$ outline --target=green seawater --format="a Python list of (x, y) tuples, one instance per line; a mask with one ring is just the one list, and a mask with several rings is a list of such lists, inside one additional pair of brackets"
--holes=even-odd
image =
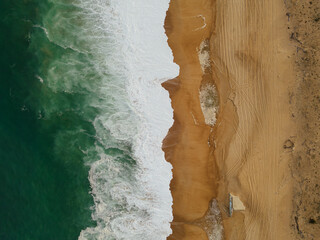
[[(65, 3), (58, 5), (52, 1), (40, 0), (0, 0), (0, 45), (1, 49), (0, 60), (0, 145), (0, 240), (58, 240), (77, 239), (81, 230), (95, 226), (95, 222), (91, 218), (91, 208), (94, 204), (90, 191), (90, 184), (88, 180), (89, 165), (84, 163), (89, 158), (95, 159), (95, 151), (84, 151), (94, 147), (96, 133), (92, 123), (99, 110), (87, 104), (90, 95), (77, 79), (72, 82), (74, 78), (72, 74), (78, 71), (85, 71), (80, 75), (87, 79), (95, 73), (83, 70), (85, 65), (90, 67), (90, 63), (86, 61), (88, 55), (68, 48), (64, 48), (49, 40), (44, 30), (35, 25), (51, 27), (59, 20), (59, 11), (65, 14), (71, 14), (77, 8)], [(68, 29), (60, 28), (62, 41), (68, 41)], [(73, 19), (75, 27), (81, 27), (81, 19)], [(74, 45), (81, 44), (78, 40), (74, 38)]]

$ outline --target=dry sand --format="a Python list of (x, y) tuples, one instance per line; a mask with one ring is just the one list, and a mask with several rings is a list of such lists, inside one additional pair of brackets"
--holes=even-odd
[(297, 85), (290, 93), (290, 100), (292, 115), (297, 129), (297, 133), (293, 139), (295, 147), (292, 153), (292, 158), (291, 167), (294, 180), (293, 197), (293, 212), (291, 220), (296, 239), (320, 239), (320, 155), (320, 64), (320, 1), (300, 1), (286, 0), (290, 39), (295, 48), (294, 56)]
[[(318, 226), (320, 205), (318, 172), (320, 163), (318, 142), (319, 138), (317, 121), (320, 119), (317, 107), (320, 97), (319, 75), (313, 76), (307, 85), (305, 76), (308, 71), (320, 72), (315, 61), (319, 59), (319, 42), (315, 40), (302, 42), (296, 35), (296, 31), (313, 32), (313, 28), (304, 28), (300, 18), (303, 1), (310, 7), (310, 1), (247, 0), (172, 0), (167, 15), (165, 26), (168, 37), (168, 42), (174, 54), (174, 60), (180, 67), (180, 76), (163, 84), (170, 94), (174, 111), (174, 123), (162, 145), (167, 159), (173, 166), (173, 179), (170, 185), (173, 197), (173, 234), (167, 239), (220, 239), (212, 235), (212, 231), (221, 232), (223, 239), (242, 240), (270, 240), (317, 239), (320, 235)], [(215, 85), (219, 93), (214, 99), (219, 106), (219, 113), (214, 127), (208, 125), (201, 108), (199, 90), (211, 84)], [(232, 217), (228, 217), (229, 193), (239, 196), (245, 207), (244, 211), (234, 212)], [(203, 62), (199, 52), (201, 44), (205, 39), (208, 43), (205, 50), (209, 53), (210, 59), (209, 64)], [(217, 198), (222, 217), (223, 234), (219, 227), (221, 215), (208, 207), (215, 203)], [(313, 58), (313, 68), (306, 69), (306, 62)], [(317, 11), (311, 8), (314, 12), (312, 20), (317, 22)], [(313, 99), (305, 99), (311, 89)], [(308, 107), (311, 100), (317, 101), (313, 107)], [(304, 199), (304, 195), (311, 196), (312, 200)], [(305, 52), (317, 53), (310, 56)], [(312, 121), (312, 126), (305, 122)], [(314, 2), (313, 7), (320, 4)], [(299, 170), (302, 163), (304, 168)]]
[[(217, 1), (217, 8), (216, 29), (211, 41), (213, 60), (215, 64), (214, 69), (217, 75), (217, 87), (228, 81), (231, 93), (220, 91), (221, 99), (221, 112), (215, 133), (216, 145), (215, 157), (221, 172), (221, 179), (219, 187), (219, 201), (222, 206), (227, 204), (227, 193), (231, 192), (240, 197), (246, 207), (245, 211), (230, 218), (224, 217), (226, 239), (279, 240), (291, 239), (290, 228), (292, 189), (292, 183), (289, 165), (290, 151), (283, 147), (287, 139), (295, 134), (289, 110), (289, 89), (294, 82), (293, 68), (291, 58), (293, 49), (290, 45), (287, 31), (285, 10), (283, 2), (272, 0), (253, 1)], [(224, 133), (229, 132), (230, 136)]]

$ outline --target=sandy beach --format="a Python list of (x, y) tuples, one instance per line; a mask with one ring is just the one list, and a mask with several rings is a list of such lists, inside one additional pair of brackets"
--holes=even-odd
[(210, 1), (204, 0), (199, 1), (172, 1), (167, 16), (165, 25), (169, 46), (173, 49), (174, 60), (180, 67), (180, 72), (179, 77), (162, 84), (169, 91), (174, 111), (174, 124), (170, 130), (167, 137), (164, 141), (163, 148), (166, 154), (166, 158), (173, 166), (173, 179), (170, 186), (173, 197), (173, 208), (174, 220), (172, 224), (173, 234), (168, 239), (205, 239), (206, 233), (194, 222), (202, 218), (208, 209), (209, 203), (217, 194), (217, 187), (215, 187), (217, 180), (217, 171), (211, 150), (208, 145), (208, 139), (210, 134), (211, 128), (205, 124), (204, 119), (200, 105), (199, 92), (203, 76), (197, 50), (203, 40), (209, 37), (211, 33), (209, 25), (203, 28), (204, 24), (210, 24), (213, 22), (212, 17), (212, 5)]
[[(170, 94), (174, 111), (174, 123), (163, 143), (166, 158), (173, 166), (173, 179), (170, 186), (173, 198), (173, 221), (171, 225), (173, 233), (168, 239), (235, 239), (265, 240), (316, 239), (319, 234), (319, 210), (317, 204), (319, 200), (319, 181), (316, 173), (319, 168), (319, 148), (316, 143), (319, 139), (317, 122), (319, 117), (317, 106), (310, 106), (310, 101), (316, 101), (320, 89), (316, 80), (319, 69), (316, 64), (319, 58), (319, 33), (312, 35), (312, 41), (306, 36), (316, 31), (316, 8), (319, 14), (319, 3), (267, 0), (228, 1), (216, 0), (172, 0), (167, 15), (165, 26), (169, 45), (173, 52), (174, 60), (180, 67), (180, 73), (178, 77), (163, 84)], [(199, 92), (208, 85), (215, 86), (218, 92), (218, 98), (213, 98), (218, 109), (217, 119), (214, 126), (209, 125), (201, 104)], [(232, 216), (229, 215), (229, 193), (240, 198), (245, 207), (244, 211), (234, 211)], [(208, 53), (208, 62), (203, 62), (201, 53)], [(212, 210), (217, 200), (218, 212)], [(307, 17), (313, 24), (308, 26)], [(304, 83), (309, 75), (309, 84)], [(297, 33), (305, 31), (303, 37)], [(305, 16), (300, 11), (306, 11)]]

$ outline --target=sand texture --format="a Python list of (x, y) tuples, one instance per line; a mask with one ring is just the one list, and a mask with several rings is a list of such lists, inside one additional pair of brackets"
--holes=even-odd
[[(271, 240), (316, 239), (319, 235), (319, 173), (319, 113), (318, 107), (320, 94), (318, 61), (319, 57), (319, 26), (316, 20), (318, 3), (314, 3), (310, 10), (306, 10), (302, 3), (310, 7), (309, 1), (248, 0), (244, 1), (234, 0), (172, 0), (167, 15), (165, 26), (169, 45), (174, 53), (174, 60), (180, 67), (179, 77), (162, 84), (170, 93), (175, 121), (166, 138), (163, 145), (167, 160), (173, 165), (173, 179), (170, 185), (173, 197), (173, 234), (167, 239), (194, 239)], [(234, 211), (232, 217), (229, 216), (229, 193), (239, 197), (244, 205), (245, 211)], [(205, 88), (214, 89), (212, 98), (200, 92)], [(308, 16), (312, 26), (305, 21)], [(308, 11), (304, 16), (302, 11)], [(214, 207), (217, 202), (218, 208)]]
[(220, 91), (221, 105), (221, 110), (215, 134), (216, 143), (215, 158), (221, 172), (221, 179), (219, 187), (219, 201), (222, 207), (227, 205), (228, 201), (227, 194), (231, 192), (240, 197), (246, 208), (244, 212), (229, 218), (225, 215), (224, 222), (226, 239), (274, 240), (291, 239), (290, 220), (291, 215), (292, 181), (289, 165), (290, 151), (282, 146), (295, 134), (292, 121), (290, 115), (288, 98), (290, 86), (294, 84), (293, 66), (290, 57), (293, 51), (288, 37), (285, 10), (283, 2), (271, 0), (260, 1), (217, 1), (216, 31), (211, 39), (214, 68), (217, 78), (217, 89), (222, 84), (229, 83), (230, 93)]
[(320, 1), (295, 1), (290, 0), (286, 1), (288, 21), (288, 27), (291, 41), (295, 48), (294, 56), (295, 64), (294, 63), (297, 82), (296, 86), (290, 93), (290, 101), (292, 116), (295, 122), (297, 133), (293, 138), (294, 148), (292, 152), (292, 158), (291, 167), (294, 180), (293, 196), (293, 211), (291, 220), (296, 239), (320, 239), (320, 132), (320, 70)]

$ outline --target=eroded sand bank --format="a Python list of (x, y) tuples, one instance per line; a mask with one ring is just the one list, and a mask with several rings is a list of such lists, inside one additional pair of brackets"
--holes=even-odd
[[(277, 240), (295, 239), (298, 235), (295, 231), (293, 205), (294, 194), (293, 187), (295, 183), (292, 173), (299, 172), (298, 166), (292, 166), (292, 160), (299, 127), (293, 116), (292, 96), (300, 83), (295, 62), (296, 45), (292, 39), (291, 31), (288, 27), (288, 6), (283, 1), (271, 0), (248, 0), (244, 1), (232, 0), (171, 0), (165, 25), (169, 44), (173, 51), (175, 61), (180, 67), (180, 76), (165, 83), (164, 87), (169, 91), (174, 111), (174, 124), (164, 142), (163, 148), (166, 154), (166, 159), (173, 164), (173, 179), (171, 183), (174, 219), (172, 224), (173, 234), (167, 239), (219, 239), (211, 237), (212, 229), (220, 231), (224, 239)], [(214, 84), (219, 93), (217, 100), (219, 104), (219, 114), (214, 127), (206, 124), (199, 99), (199, 89), (208, 84)], [(233, 216), (229, 218), (229, 193), (239, 196), (245, 207), (244, 211), (234, 212)], [(204, 70), (199, 59), (199, 47), (204, 40), (208, 41), (207, 51), (210, 55), (210, 66)], [(220, 220), (219, 214), (208, 222), (208, 208), (217, 199), (222, 218), (223, 231), (216, 226)], [(213, 221), (215, 226), (209, 224)]]
[[(173, 166), (173, 179), (170, 185), (173, 197), (173, 209), (174, 219), (172, 225), (173, 233), (168, 239), (206, 239), (206, 233), (194, 221), (202, 218), (208, 209), (209, 203), (216, 195), (215, 181), (218, 175), (208, 143), (211, 128), (205, 124), (204, 119), (200, 105), (199, 94), (200, 86), (203, 78), (203, 74), (199, 59), (198, 53), (201, 42), (210, 36), (212, 21), (212, 11), (213, 7), (210, 1), (204, 0), (191, 1), (179, 0), (171, 1), (166, 20), (165, 26), (169, 44), (173, 51), (174, 56), (174, 60), (180, 67), (180, 72), (179, 77), (167, 82), (162, 85), (169, 91), (172, 102), (172, 106), (174, 110), (174, 125), (170, 130), (167, 137), (164, 141), (163, 148), (166, 154), (166, 158)], [(209, 82), (212, 75), (208, 75)]]

